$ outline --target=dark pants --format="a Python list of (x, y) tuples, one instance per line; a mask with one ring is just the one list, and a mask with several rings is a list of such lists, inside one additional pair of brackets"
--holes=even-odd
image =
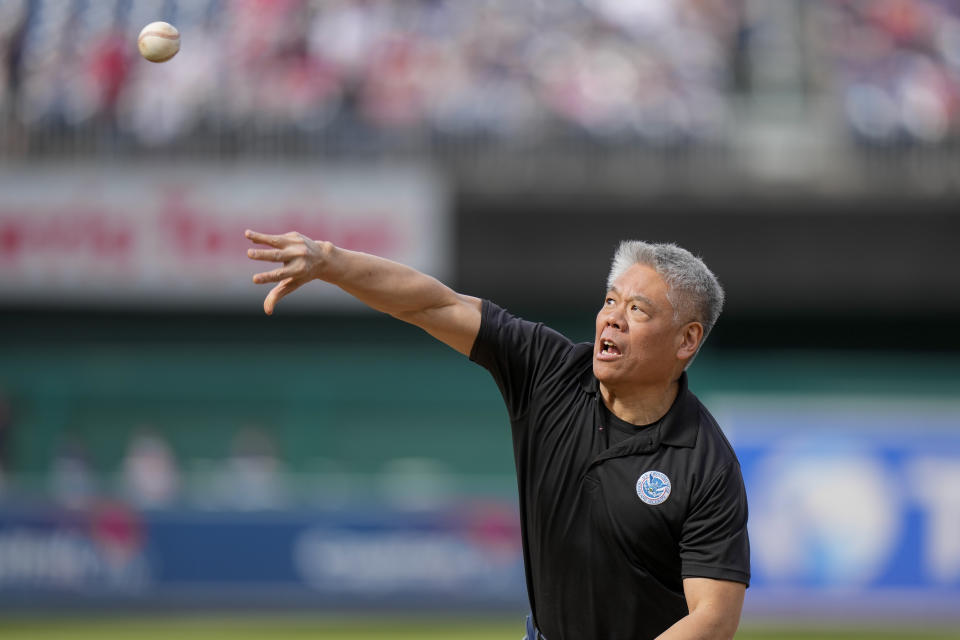
[(546, 639), (539, 630), (534, 625), (532, 615), (528, 615), (526, 618), (526, 634), (523, 640), (546, 640)]

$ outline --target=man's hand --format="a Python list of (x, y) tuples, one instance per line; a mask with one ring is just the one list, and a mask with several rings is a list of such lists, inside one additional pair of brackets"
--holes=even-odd
[(247, 230), (244, 235), (255, 244), (273, 247), (269, 249), (248, 249), (247, 256), (255, 260), (283, 263), (281, 267), (254, 275), (253, 282), (259, 284), (274, 282), (279, 283), (269, 292), (264, 301), (263, 307), (266, 314), (272, 314), (278, 301), (304, 284), (316, 278), (322, 279), (329, 266), (329, 258), (334, 248), (330, 242), (316, 242), (297, 232), (289, 232), (282, 235), (270, 235)]
[(253, 282), (257, 284), (278, 282), (265, 298), (263, 308), (268, 315), (272, 314), (279, 300), (311, 280), (318, 279), (335, 285), (372, 308), (419, 327), (437, 339), (465, 355), (469, 354), (480, 328), (482, 303), (479, 299), (457, 293), (439, 281), (408, 266), (378, 256), (336, 247), (331, 242), (314, 241), (297, 232), (291, 232), (280, 235), (269, 235), (247, 230), (244, 235), (254, 243), (270, 248), (248, 249), (248, 257), (255, 260), (282, 263), (281, 267), (254, 275)]

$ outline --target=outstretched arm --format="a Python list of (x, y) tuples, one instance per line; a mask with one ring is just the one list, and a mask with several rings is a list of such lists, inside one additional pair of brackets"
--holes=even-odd
[(459, 294), (436, 279), (405, 265), (373, 255), (339, 248), (329, 242), (315, 241), (297, 232), (291, 232), (281, 235), (269, 235), (247, 230), (245, 236), (256, 244), (266, 247), (248, 249), (248, 257), (255, 260), (283, 263), (281, 267), (253, 275), (254, 284), (277, 283), (264, 300), (264, 312), (271, 315), (279, 300), (311, 280), (318, 279), (334, 284), (372, 308), (419, 327), (464, 355), (469, 354), (480, 328), (481, 302), (478, 298)]

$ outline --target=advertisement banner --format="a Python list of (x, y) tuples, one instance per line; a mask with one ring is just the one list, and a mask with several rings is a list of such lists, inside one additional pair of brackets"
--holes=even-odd
[(960, 596), (960, 401), (949, 399), (803, 397), (779, 398), (747, 396), (709, 400), (740, 458), (749, 501), (752, 577), (745, 610), (787, 614), (852, 617), (868, 615), (958, 616), (955, 606)]
[[(465, 503), (423, 512), (375, 508), (338, 511), (276, 510), (244, 511), (161, 510), (139, 511), (113, 503), (82, 511), (0, 508), (0, 607), (74, 599), (228, 605), (341, 606), (376, 608), (416, 607), (441, 610), (448, 607), (522, 609), (526, 600), (517, 506), (500, 501)], [(854, 621), (879, 617), (960, 620), (960, 402), (949, 400), (780, 398), (746, 396), (707, 399), (738, 453), (749, 498), (752, 580), (745, 604), (745, 616), (836, 617)]]
[(0, 510), (0, 608), (57, 602), (182, 604), (239, 606), (258, 605), (343, 606), (442, 608), (523, 608), (526, 601), (518, 520), (514, 506), (491, 503), (427, 512), (386, 511), (328, 512), (293, 511), (271, 512), (136, 511), (120, 504), (105, 504), (83, 511), (43, 510)]
[[(251, 275), (280, 265), (253, 262), (245, 256), (250, 243), (242, 234), (248, 228), (275, 235), (294, 230), (316, 240), (328, 240), (341, 247), (381, 255), (407, 264), (442, 279), (450, 276), (447, 195), (442, 181), (431, 171), (413, 166), (357, 166), (246, 164), (154, 167), (137, 164), (129, 166), (9, 167), (0, 172), (0, 294), (8, 303), (103, 304), (110, 306), (256, 305), (270, 289), (251, 284)], [(337, 288), (311, 282), (312, 295), (291, 297), (291, 306), (351, 304)]]

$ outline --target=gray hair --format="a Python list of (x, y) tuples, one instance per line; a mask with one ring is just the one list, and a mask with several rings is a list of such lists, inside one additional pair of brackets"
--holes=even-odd
[(640, 241), (625, 240), (621, 242), (614, 256), (607, 281), (608, 290), (612, 288), (616, 280), (635, 264), (641, 264), (651, 267), (662, 277), (668, 287), (667, 297), (673, 308), (675, 322), (695, 320), (701, 323), (704, 331), (701, 346), (717, 321), (724, 303), (724, 292), (717, 279), (702, 260), (685, 249), (671, 243), (653, 244)]

